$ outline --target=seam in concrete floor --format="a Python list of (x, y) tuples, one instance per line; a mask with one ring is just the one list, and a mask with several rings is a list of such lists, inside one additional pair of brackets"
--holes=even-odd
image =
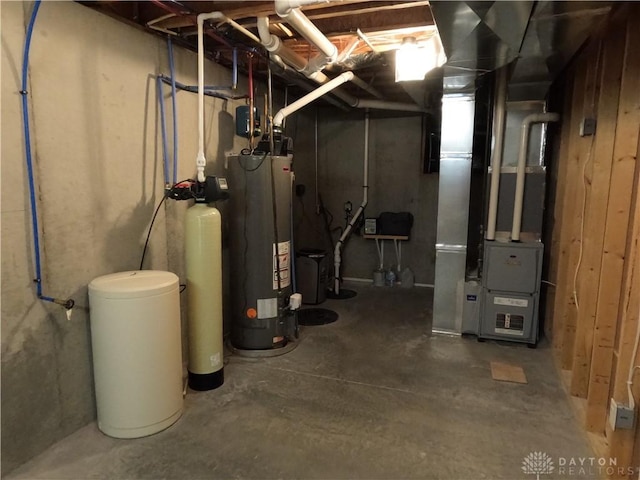
[[(299, 347), (287, 355), (261, 360), (232, 357), (226, 366), (226, 383), (218, 390), (186, 395), (184, 415), (175, 425), (153, 436), (132, 440), (111, 439), (98, 432), (95, 422), (70, 435), (6, 477), (12, 479), (182, 479), (186, 478), (325, 479), (532, 479), (522, 471), (522, 459), (531, 452), (544, 451), (558, 457), (591, 457), (587, 441), (574, 417), (553, 365), (551, 350), (543, 345), (537, 350), (455, 338), (427, 335), (431, 298), (420, 291), (357, 286), (358, 298), (347, 301), (329, 301), (322, 306), (338, 311), (341, 317), (335, 324), (303, 328)], [(531, 382), (527, 386), (495, 382), (490, 378), (489, 362), (495, 360), (521, 364)], [(556, 471), (544, 480), (599, 478), (597, 474), (568, 477)]]
[(276, 367), (270, 367), (266, 365), (262, 368), (286, 372), (332, 381), (367, 387), (394, 391), (404, 393), (415, 395), (420, 395), (417, 393), (412, 391), (388, 386), (350, 380), (329, 376), (322, 375)]

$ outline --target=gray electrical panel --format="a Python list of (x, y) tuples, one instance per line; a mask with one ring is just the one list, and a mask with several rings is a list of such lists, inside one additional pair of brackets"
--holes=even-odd
[(544, 245), (539, 242), (509, 242), (508, 241), (485, 241), (482, 316), (479, 337), (486, 338), (510, 340), (534, 345), (538, 339), (538, 315), (543, 253)]

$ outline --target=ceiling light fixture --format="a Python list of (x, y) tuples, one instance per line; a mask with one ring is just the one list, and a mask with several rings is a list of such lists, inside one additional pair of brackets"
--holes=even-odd
[(415, 37), (404, 37), (401, 46), (396, 50), (396, 82), (409, 81), (419, 81), (423, 80), (426, 74), (433, 69), (442, 66), (446, 60), (439, 37), (436, 33), (424, 43), (417, 43)]

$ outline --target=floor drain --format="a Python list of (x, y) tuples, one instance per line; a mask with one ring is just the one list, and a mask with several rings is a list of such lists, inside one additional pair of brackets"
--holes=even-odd
[(327, 291), (326, 297), (329, 299), (349, 299), (354, 297), (358, 294), (355, 291), (347, 289), (340, 289), (339, 294), (335, 294), (332, 290)]
[(307, 308), (298, 311), (298, 324), (304, 326), (314, 326), (330, 324), (338, 320), (338, 314), (334, 311), (322, 308)]

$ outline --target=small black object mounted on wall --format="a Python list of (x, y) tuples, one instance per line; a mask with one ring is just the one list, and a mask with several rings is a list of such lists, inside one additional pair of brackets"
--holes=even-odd
[(409, 236), (410, 234), (413, 223), (413, 215), (409, 212), (383, 212), (378, 216), (377, 226), (378, 234), (382, 235), (405, 236)]

